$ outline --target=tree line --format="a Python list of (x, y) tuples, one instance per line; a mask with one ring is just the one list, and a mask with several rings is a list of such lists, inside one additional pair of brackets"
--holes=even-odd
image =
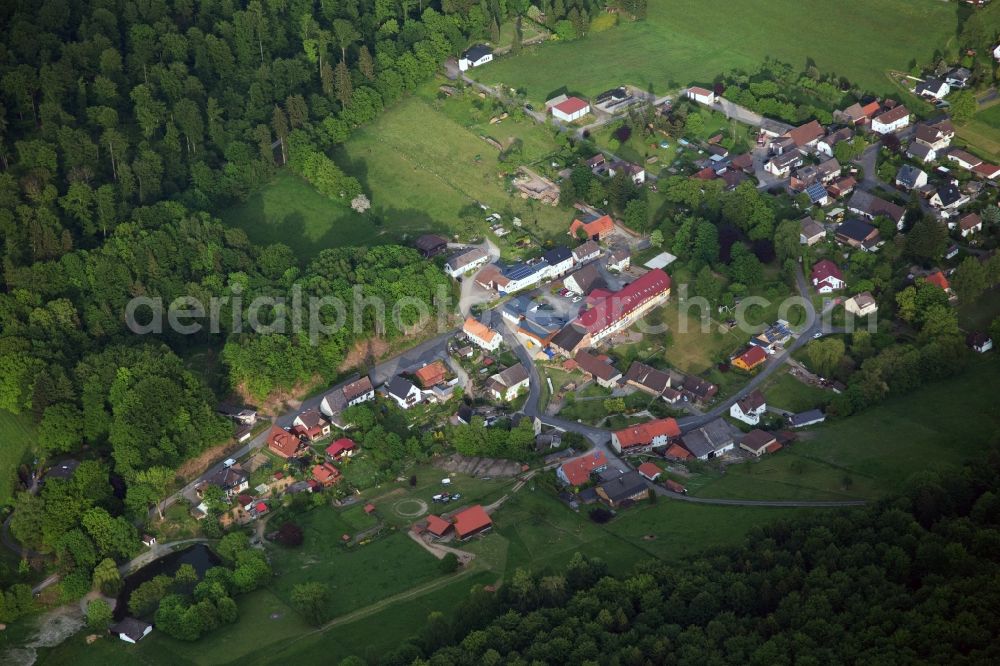
[[(995, 636), (1000, 627), (999, 593), (993, 581), (1000, 572), (1000, 457), (994, 445), (985, 460), (950, 472), (916, 474), (903, 493), (864, 509), (828, 511), (752, 529), (741, 547), (709, 550), (700, 557), (673, 562), (642, 561), (630, 571), (613, 572), (598, 558), (575, 554), (566, 567), (532, 572), (518, 568), (495, 594), (476, 588), (451, 617), (434, 612), (417, 635), (381, 659), (378, 663), (428, 665), (564, 663), (669, 664), (742, 664), (874, 662), (889, 654), (895, 661), (989, 663), (1000, 657)], [(353, 656), (341, 664), (361, 664)]]

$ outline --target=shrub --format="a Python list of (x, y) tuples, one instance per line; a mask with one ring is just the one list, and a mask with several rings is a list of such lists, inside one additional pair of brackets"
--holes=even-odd
[(589, 512), (589, 516), (592, 521), (599, 524), (604, 524), (611, 520), (614, 514), (610, 511), (602, 507), (598, 507), (593, 509)]
[(303, 542), (304, 538), (303, 532), (300, 526), (292, 522), (285, 522), (280, 527), (277, 534), (276, 540), (284, 546), (293, 547), (301, 546)]

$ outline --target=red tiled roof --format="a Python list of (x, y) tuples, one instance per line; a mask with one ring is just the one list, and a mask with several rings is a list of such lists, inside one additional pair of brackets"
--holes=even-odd
[(373, 513), (376, 509), (375, 505), (371, 503), (366, 503), (363, 509), (365, 513), (369, 514)]
[(861, 108), (862, 114), (867, 117), (871, 117), (880, 110), (880, 106), (877, 101), (873, 101), (866, 105)]
[(676, 437), (680, 435), (680, 428), (674, 418), (669, 417), (658, 419), (614, 432), (622, 449), (637, 446), (642, 446), (650, 444), (654, 438), (663, 436), (670, 437)]
[(748, 367), (751, 368), (763, 362), (766, 358), (766, 352), (761, 348), (756, 346), (752, 346), (733, 360), (739, 360)]
[(829, 277), (834, 277), (842, 281), (842, 273), (835, 263), (827, 259), (825, 259), (818, 262), (813, 266), (811, 276), (814, 281), (822, 282)]
[(595, 300), (594, 306), (578, 316), (575, 322), (593, 334), (599, 333), (625, 317), (651, 298), (668, 291), (671, 286), (671, 279), (662, 269), (653, 269), (617, 292), (610, 294), (603, 292)]
[(492, 525), (492, 521), (481, 505), (474, 505), (462, 511), (453, 516), (453, 521), (456, 532), (459, 538), (463, 538), (489, 526)]
[(998, 166), (984, 162), (973, 167), (972, 171), (986, 178), (992, 179), (1000, 176), (1000, 166)]
[(340, 475), (339, 470), (330, 463), (324, 463), (319, 465), (315, 465), (312, 469), (312, 475), (315, 480), (322, 484), (327, 485), (336, 482)]
[(582, 227), (590, 238), (596, 235), (601, 236), (614, 231), (614, 223), (612, 219), (609, 215), (604, 215), (589, 222), (584, 222), (578, 219), (574, 219), (569, 230), (570, 234), (575, 236), (578, 229)]
[(357, 445), (349, 438), (340, 438), (325, 448), (326, 454), (332, 457), (336, 457), (339, 456), (345, 452), (353, 450)]
[(926, 281), (930, 283), (938, 286), (943, 290), (948, 290), (950, 286), (949, 282), (940, 270), (938, 270), (926, 277)]
[(438, 360), (425, 366), (416, 371), (415, 376), (423, 388), (430, 388), (444, 381), (446, 373), (446, 369), (442, 361)]
[(970, 213), (959, 219), (959, 226), (961, 230), (967, 231), (981, 225), (981, 217), (974, 213)]
[(662, 470), (657, 466), (650, 462), (643, 463), (637, 468), (639, 473), (650, 480), (655, 480), (656, 477), (662, 474)]
[(702, 96), (709, 96), (713, 94), (712, 91), (706, 89), (701, 87), (693, 86), (688, 89), (690, 93), (695, 94)]
[(767, 446), (765, 449), (767, 453), (774, 453), (782, 448), (782, 444), (776, 441)]
[(439, 537), (444, 535), (452, 527), (451, 523), (435, 515), (429, 515), (427, 519), (427, 530), (432, 534)]
[(876, 117), (875, 120), (883, 124), (890, 124), (909, 115), (909, 112), (904, 105), (900, 105)]
[(692, 455), (689, 451), (678, 444), (672, 444), (665, 452), (665, 457), (682, 460), (690, 459)]
[(815, 119), (813, 121), (791, 130), (787, 134), (793, 141), (797, 147), (803, 146), (824, 136), (825, 132), (822, 126)]
[(571, 115), (585, 108), (589, 107), (589, 103), (582, 99), (575, 97), (571, 97), (552, 108), (560, 110), (559, 111), (565, 114)]
[(267, 505), (263, 502), (257, 502), (255, 506), (256, 511), (259, 513), (265, 513), (268, 509)]
[(597, 469), (606, 466), (608, 462), (606, 455), (603, 451), (597, 451), (568, 461), (561, 466), (563, 473), (570, 485), (577, 486), (584, 484), (588, 481), (591, 473)]
[(297, 452), (300, 442), (299, 438), (277, 426), (273, 426), (268, 436), (268, 447), (275, 453), (283, 458), (287, 458), (293, 456)]

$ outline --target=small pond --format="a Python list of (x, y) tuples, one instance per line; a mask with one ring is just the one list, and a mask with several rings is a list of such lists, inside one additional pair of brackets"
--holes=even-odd
[(151, 580), (158, 575), (174, 576), (181, 564), (191, 564), (200, 578), (209, 569), (222, 563), (220, 559), (206, 544), (196, 544), (180, 550), (170, 553), (154, 561), (131, 574), (124, 579), (124, 586), (118, 597), (114, 616), (116, 621), (121, 619), (127, 615), (127, 601), (133, 590), (143, 583)]

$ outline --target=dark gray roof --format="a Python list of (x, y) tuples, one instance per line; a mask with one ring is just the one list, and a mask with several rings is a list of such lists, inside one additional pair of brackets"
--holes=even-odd
[(628, 472), (610, 480), (600, 484), (600, 487), (611, 502), (616, 503), (630, 498), (648, 489), (646, 482), (637, 471), (633, 470)]
[(919, 176), (923, 173), (922, 170), (912, 165), (906, 164), (899, 169), (896, 180), (900, 183), (909, 188), (913, 188), (914, 187)]
[(928, 156), (930, 155), (933, 150), (931, 147), (914, 141), (907, 149), (907, 154), (922, 161), (926, 161)]
[(482, 44), (478, 44), (469, 48), (462, 54), (464, 58), (474, 62), (487, 55), (489, 55), (493, 52), (491, 48)]
[(564, 327), (552, 338), (551, 343), (559, 348), (567, 350), (571, 350), (578, 345), (587, 333), (586, 329), (571, 323)]
[(50, 479), (61, 479), (66, 480), (72, 477), (80, 462), (74, 459), (67, 459), (56, 464), (46, 473), (45, 478)]
[(943, 206), (949, 206), (960, 200), (963, 196), (958, 187), (950, 183), (938, 189), (937, 194), (941, 201)]
[(558, 246), (549, 250), (542, 255), (542, 258), (551, 265), (555, 265), (572, 257), (572, 253), (566, 246)]
[(397, 375), (390, 380), (386, 385), (386, 389), (388, 393), (401, 399), (405, 398), (415, 386), (412, 382), (402, 377)]
[(796, 414), (790, 417), (789, 422), (792, 427), (801, 427), (813, 423), (825, 420), (825, 414), (819, 409), (808, 410), (808, 411)]
[(836, 232), (838, 234), (859, 242), (863, 242), (874, 229), (873, 225), (856, 218), (850, 218), (837, 227)]
[(425, 254), (438, 251), (447, 246), (447, 239), (441, 236), (432, 234), (427, 234), (419, 237), (415, 240), (414, 244), (416, 248)]
[(110, 631), (116, 634), (124, 634), (134, 641), (138, 641), (144, 636), (146, 631), (151, 625), (135, 618), (127, 617), (110, 627)]
[(629, 368), (624, 378), (624, 382), (633, 382), (643, 386), (656, 393), (661, 393), (670, 385), (670, 374), (656, 369), (639, 361), (634, 361)]
[(606, 286), (595, 262), (587, 264), (570, 274), (567, 279), (571, 277), (577, 285), (585, 294), (596, 288)]
[(699, 458), (705, 457), (731, 444), (733, 440), (730, 434), (728, 425), (719, 418), (702, 427), (684, 434), (681, 439), (683, 446), (694, 455)]

